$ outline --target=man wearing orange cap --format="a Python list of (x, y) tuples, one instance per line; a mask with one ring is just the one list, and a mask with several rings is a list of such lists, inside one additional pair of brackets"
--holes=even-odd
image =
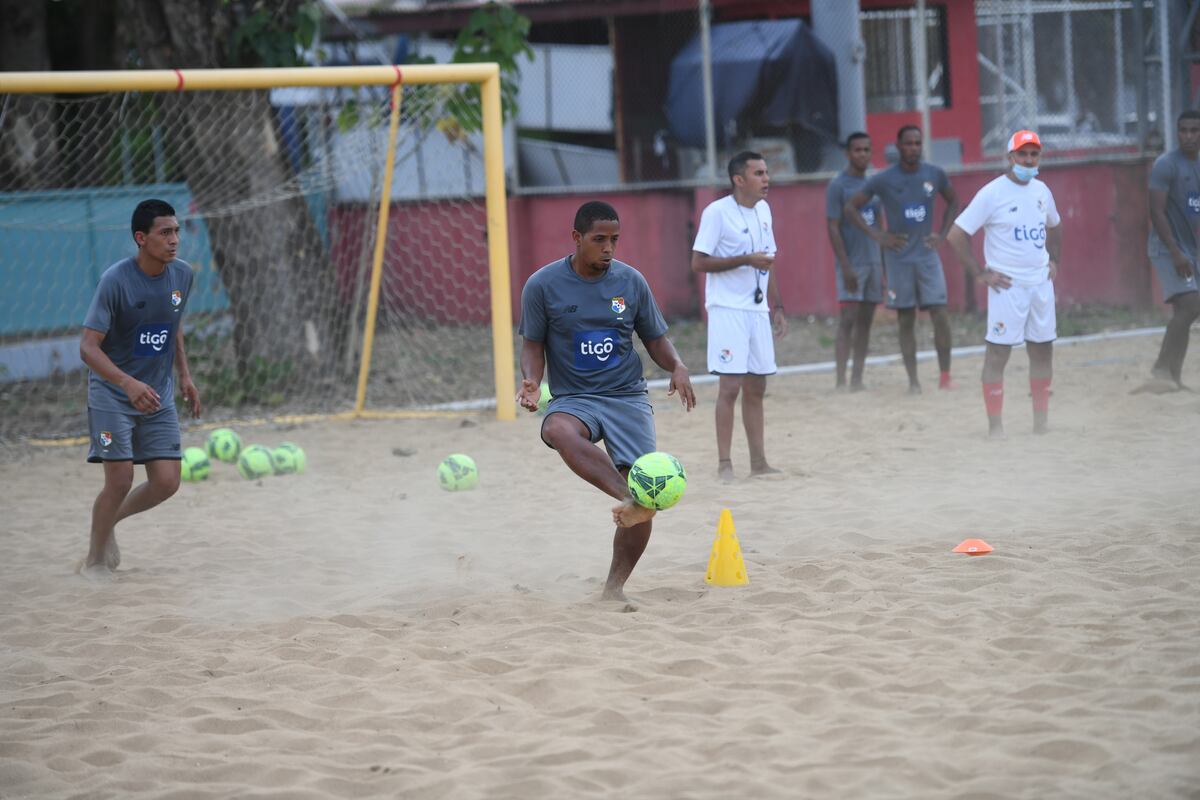
[[(988, 318), (982, 382), (990, 436), (1002, 436), (1003, 374), (1013, 346), (1025, 342), (1030, 362), (1030, 385), (1033, 402), (1034, 433), (1046, 433), (1052, 366), (1052, 348), (1056, 333), (1054, 281), (1061, 253), (1061, 220), (1049, 188), (1036, 178), (1042, 147), (1038, 134), (1024, 129), (1013, 134), (1008, 143), (1008, 170), (982, 188), (955, 222), (947, 238), (963, 265), (988, 287)], [(970, 237), (982, 227), (985, 231), (984, 251), (985, 265), (981, 266), (972, 253)]]
[(1152, 229), (1149, 236), (1149, 257), (1156, 270), (1165, 301), (1173, 306), (1173, 313), (1165, 333), (1158, 358), (1152, 369), (1152, 380), (1140, 389), (1156, 392), (1173, 391), (1182, 388), (1182, 367), (1187, 351), (1191, 324), (1200, 316), (1200, 278), (1197, 274), (1198, 244), (1197, 229), (1200, 224), (1200, 111), (1188, 110), (1179, 115), (1177, 122), (1178, 149), (1158, 156), (1151, 170), (1149, 181), (1149, 206)]

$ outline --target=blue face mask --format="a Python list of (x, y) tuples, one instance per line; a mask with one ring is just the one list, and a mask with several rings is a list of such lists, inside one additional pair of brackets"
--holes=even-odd
[(1014, 177), (1023, 182), (1028, 182), (1038, 175), (1038, 167), (1028, 167), (1018, 164), (1013, 164), (1012, 168)]

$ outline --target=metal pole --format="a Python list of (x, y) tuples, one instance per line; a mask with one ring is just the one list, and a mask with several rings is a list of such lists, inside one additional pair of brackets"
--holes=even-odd
[(1144, 0), (1134, 0), (1132, 9), (1133, 13), (1132, 28), (1135, 45), (1135, 59), (1134, 72), (1136, 105), (1138, 152), (1144, 152), (1147, 135), (1147, 126), (1148, 104), (1146, 74), (1146, 56), (1144, 30)]
[(703, 100), (705, 123), (706, 163), (709, 178), (715, 182), (717, 177), (716, 139), (711, 50), (710, 15), (710, 0), (699, 0), (699, 16), (701, 40)]
[(926, 0), (917, 0), (914, 28), (915, 63), (918, 104), (921, 114), (921, 120), (923, 151), (922, 155), (924, 160), (931, 160), (932, 148), (932, 132), (930, 128), (930, 115), (928, 91), (928, 65), (926, 19)]
[(1161, 124), (1165, 151), (1173, 150), (1177, 145), (1175, 127), (1173, 120), (1175, 115), (1173, 109), (1173, 80), (1176, 66), (1171, 47), (1170, 24), (1170, 13), (1168, 0), (1157, 0), (1157, 16), (1156, 23), (1158, 27), (1162, 88), (1162, 117)]

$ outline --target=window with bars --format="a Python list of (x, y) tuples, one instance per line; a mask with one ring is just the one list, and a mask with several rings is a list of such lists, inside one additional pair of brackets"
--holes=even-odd
[(923, 81), (927, 88), (929, 107), (935, 109), (950, 107), (949, 79), (946, 61), (946, 38), (945, 9), (941, 7), (926, 8), (923, 30), (926, 44), (926, 63), (923, 69), (916, 62), (919, 42), (916, 38), (922, 28), (917, 19), (918, 11), (912, 8), (866, 10), (860, 14), (861, 29), (866, 51), (864, 66), (866, 108), (869, 113), (913, 111), (919, 109), (919, 88)]

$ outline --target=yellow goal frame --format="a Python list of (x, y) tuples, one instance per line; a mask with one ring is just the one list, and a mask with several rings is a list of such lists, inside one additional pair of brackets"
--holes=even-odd
[(427, 412), (367, 411), (365, 401), (379, 297), (403, 84), (468, 83), (480, 85), (481, 94), (488, 249), (496, 410), (498, 420), (514, 420), (516, 415), (512, 328), (499, 66), (494, 63), (469, 64), (239, 69), (194, 69), (122, 71), (0, 72), (0, 94), (24, 94), (112, 93), (130, 91), (158, 92), (267, 89), (286, 87), (312, 87), (391, 86), (392, 92), (388, 147), (378, 221), (354, 412), (328, 416), (356, 418), (396, 418), (431, 415)]

